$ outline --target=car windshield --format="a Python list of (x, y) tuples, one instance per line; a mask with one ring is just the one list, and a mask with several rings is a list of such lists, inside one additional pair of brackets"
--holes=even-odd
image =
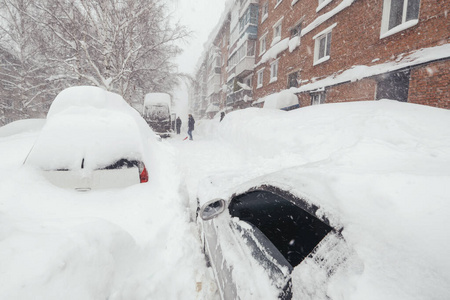
[(167, 106), (163, 105), (154, 105), (147, 107), (147, 115), (150, 119), (155, 120), (164, 120), (169, 118), (169, 110)]

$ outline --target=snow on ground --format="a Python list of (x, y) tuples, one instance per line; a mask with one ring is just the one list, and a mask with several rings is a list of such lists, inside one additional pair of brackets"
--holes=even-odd
[[(364, 263), (364, 272), (346, 286), (350, 288), (336, 299), (372, 299), (377, 292), (392, 299), (449, 299), (450, 261), (447, 255), (450, 245), (446, 232), (450, 229), (450, 200), (450, 116), (448, 110), (390, 101), (329, 104), (304, 108), (288, 112), (268, 109), (248, 109), (227, 114), (223, 120), (197, 120), (193, 135), (195, 141), (183, 140), (187, 135), (183, 125), (182, 134), (160, 142), (153, 151), (159, 162), (150, 176), (150, 182), (118, 190), (106, 190), (81, 193), (54, 187), (34, 170), (21, 165), (39, 132), (26, 130), (9, 134), (3, 129), (0, 141), (0, 299), (218, 299), (202, 255), (196, 227), (192, 221), (199, 184), (210, 174), (237, 174), (232, 181), (232, 187), (253, 178), (293, 166), (304, 166), (305, 174), (318, 175), (314, 172), (325, 171), (328, 175), (323, 179), (330, 187), (318, 193), (325, 196), (321, 203), (337, 216), (346, 230), (342, 232)], [(368, 217), (358, 214), (359, 209), (365, 209)], [(384, 264), (395, 264), (387, 269)]]

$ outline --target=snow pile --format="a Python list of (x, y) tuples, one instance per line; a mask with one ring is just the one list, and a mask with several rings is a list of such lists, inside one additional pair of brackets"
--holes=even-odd
[(300, 36), (297, 36), (293, 37), (293, 38), (289, 40), (289, 52), (293, 52), (294, 50), (300, 46)]
[(289, 90), (283, 90), (283, 91), (269, 95), (257, 101), (257, 102), (261, 102), (264, 101), (264, 104), (263, 108), (278, 109), (280, 109), (288, 107), (299, 104), (297, 96)]
[[(282, 187), (289, 187), (292, 193), (299, 195), (321, 207), (320, 213), (325, 214), (333, 225), (344, 226), (343, 236), (356, 254), (359, 263), (350, 265), (341, 272), (335, 273), (328, 284), (324, 284), (319, 272), (300, 265), (293, 272), (294, 299), (408, 299), (447, 299), (450, 295), (450, 260), (447, 254), (450, 248), (450, 240), (446, 237), (446, 230), (450, 228), (450, 175), (450, 133), (442, 128), (450, 128), (450, 112), (447, 110), (389, 100), (331, 104), (307, 107), (289, 112), (253, 108), (229, 113), (213, 133), (218, 143), (229, 150), (227, 157), (221, 157), (221, 167), (203, 171), (204, 175), (232, 173), (230, 167), (236, 168), (237, 174), (228, 181), (220, 181), (223, 197), (226, 187), (231, 192), (243, 192), (235, 188), (249, 179), (255, 184), (269, 180)], [(314, 294), (305, 294), (300, 284), (307, 279)], [(238, 156), (244, 163), (236, 167)], [(282, 173), (272, 173), (287, 168)], [(263, 174), (263, 179), (254, 179)], [(201, 197), (214, 196), (205, 194)]]
[(286, 38), (278, 42), (264, 53), (261, 59), (257, 64), (255, 67), (256, 67), (270, 60), (271, 59), (275, 59), (279, 53), (280, 53), (289, 48), (289, 43), (290, 39)]
[(24, 120), (21, 120), (13, 122), (10, 123), (1, 127), (0, 128), (0, 137), (5, 137), (9, 136), (26, 132), (32, 132), (40, 130), (45, 123), (45, 119), (28, 119)]

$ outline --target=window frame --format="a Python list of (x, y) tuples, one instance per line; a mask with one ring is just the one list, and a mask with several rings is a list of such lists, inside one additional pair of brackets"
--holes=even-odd
[[(282, 22), (284, 18), (285, 17), (282, 17), (272, 26), (273, 30), (273, 39), (278, 38), (276, 37), (280, 37), (281, 40), (282, 32)], [(277, 33), (277, 28), (279, 28), (279, 35), (275, 34)]]
[[(400, 23), (390, 28), (391, 15), (392, 7), (392, 2), (398, 0), (383, 0), (383, 10), (381, 26), (380, 33), (380, 39), (384, 38), (405, 30), (414, 26), (418, 24), (419, 21), (421, 0), (404, 0), (403, 3), (401, 21)], [(417, 1), (417, 16), (407, 21), (408, 15), (408, 6), (412, 1)]]
[(268, 8), (269, 2), (267, 1), (262, 5), (261, 14), (261, 25), (268, 17), (269, 10)]
[(279, 59), (276, 59), (270, 63), (270, 79), (269, 83), (270, 83), (274, 82), (278, 80), (279, 63)]
[[(260, 56), (267, 51), (267, 34), (268, 34), (267, 32), (265, 33), (260, 37), (259, 42), (259, 56)], [(262, 50), (262, 46), (264, 45), (264, 50)]]
[[(317, 34), (312, 38), (315, 40), (314, 55), (314, 60), (313, 64), (314, 66), (329, 60), (331, 56), (330, 54), (332, 35), (332, 31), (337, 25), (337, 23), (334, 23), (334, 24)], [(320, 53), (321, 42), (324, 38), (325, 39), (324, 48), (324, 56), (320, 57)]]
[[(315, 91), (317, 92), (312, 92), (310, 93), (311, 99), (311, 106), (314, 105), (318, 105), (327, 103), (326, 102), (326, 96), (325, 91)], [(318, 102), (316, 102), (314, 98), (318, 96)]]
[(264, 68), (263, 68), (259, 70), (258, 70), (256, 74), (257, 74), (257, 87), (256, 87), (257, 89), (262, 87), (263, 86), (264, 74)]
[[(300, 82), (299, 82), (301, 71), (302, 70), (298, 70), (291, 72), (288, 74), (287, 75), (287, 89), (291, 89), (289, 88), (294, 87), (296, 88), (300, 86)], [(296, 85), (291, 85), (291, 78), (293, 74), (297, 74), (295, 79), (296, 81)]]

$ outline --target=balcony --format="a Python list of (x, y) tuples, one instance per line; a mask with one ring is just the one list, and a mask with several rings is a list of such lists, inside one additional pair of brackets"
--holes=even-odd
[(238, 102), (241, 101), (247, 102), (246, 101), (251, 99), (252, 97), (252, 91), (250, 90), (246, 90), (242, 89), (240, 90), (227, 95), (226, 104), (228, 106), (234, 106), (232, 105)]
[(246, 76), (253, 71), (255, 62), (255, 57), (253, 56), (247, 56), (240, 60), (240, 62), (236, 65), (235, 70), (235, 75), (241, 77)]
[(210, 77), (207, 83), (207, 96), (209, 96), (213, 94), (214, 93), (218, 93), (220, 90), (220, 78), (221, 78), (220, 74), (214, 74), (214, 75)]

